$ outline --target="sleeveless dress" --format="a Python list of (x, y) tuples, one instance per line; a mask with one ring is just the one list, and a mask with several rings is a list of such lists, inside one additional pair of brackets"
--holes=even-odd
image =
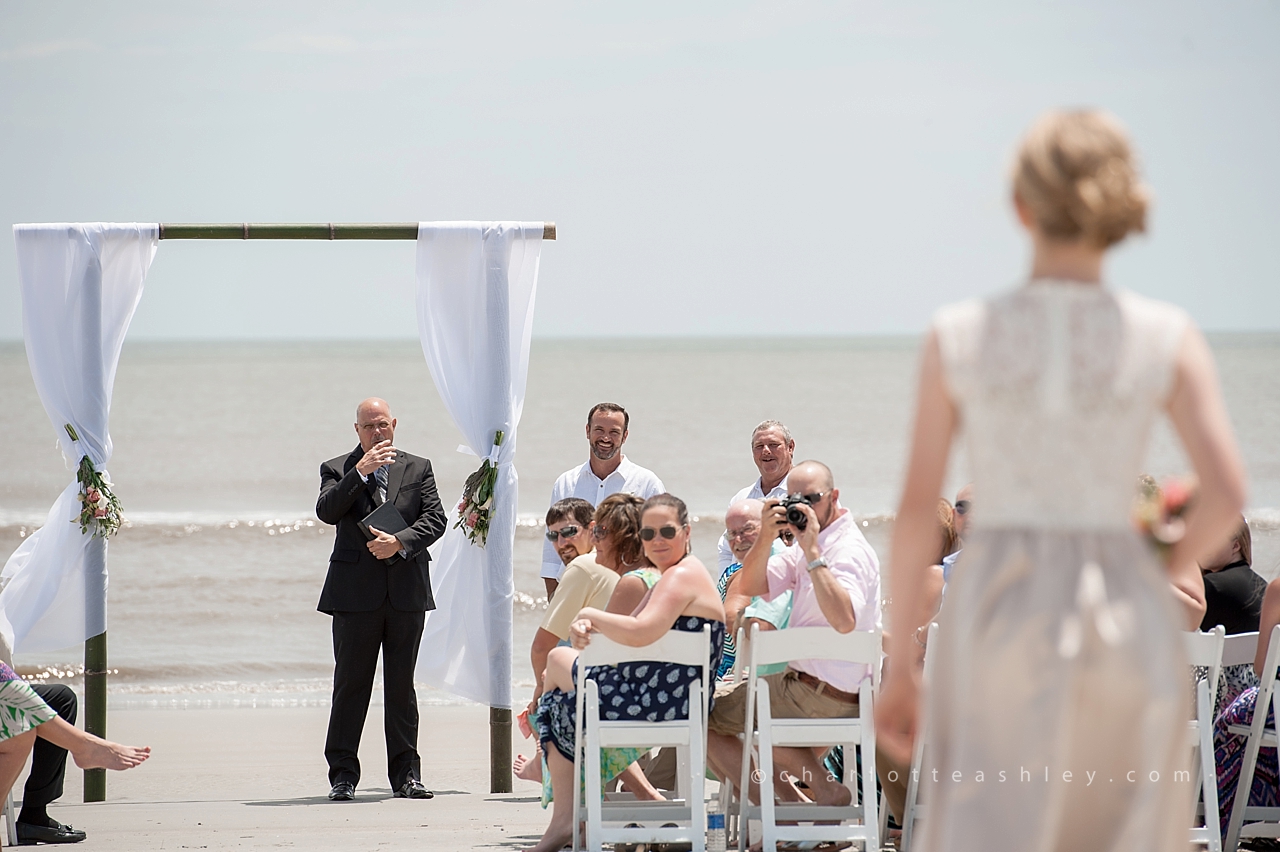
[(934, 320), (947, 390), (958, 412), (976, 495), (972, 525), (941, 610), (934, 674), (925, 701), (929, 739), (920, 778), (929, 809), (923, 827), (923, 850), (1186, 850), (1192, 797), (1186, 727), (1190, 714), (1180, 628), (1182, 621), (1165, 573), (1149, 547), (1131, 526), (1130, 513), (1153, 422), (1172, 389), (1175, 356), (1190, 319), (1179, 309), (1129, 293), (1063, 281), (1039, 280), (1005, 295), (944, 308)]
[(27, 732), (55, 718), (58, 714), (35, 693), (33, 689), (5, 663), (0, 662), (0, 742)]
[[(586, 677), (597, 682), (600, 695), (600, 716), (602, 720), (634, 719), (655, 722), (689, 718), (689, 686), (701, 677), (702, 668), (668, 663), (637, 661), (619, 665), (593, 667)], [(535, 720), (544, 753), (553, 746), (568, 760), (573, 761), (576, 738), (576, 694), (557, 689), (542, 694)], [(695, 616), (680, 616), (671, 629), (699, 633), (707, 623), (711, 625), (710, 671), (714, 674), (722, 652), (725, 635), (724, 623)], [(629, 757), (619, 771), (649, 749), (611, 749), (621, 754), (620, 760)], [(573, 670), (576, 679), (579, 665), (575, 659)]]
[[(642, 754), (644, 750), (613, 748), (601, 748), (601, 775), (602, 787), (615, 778)], [(548, 767), (545, 748), (540, 748), (538, 752), (542, 763), (542, 785), (541, 806), (545, 809), (554, 799), (551, 779)], [(641, 580), (647, 589), (652, 589), (661, 578), (661, 572), (656, 568), (650, 566), (631, 570), (622, 575), (624, 577), (635, 577)], [(533, 727), (538, 727), (537, 718), (540, 714), (541, 704), (539, 704), (531, 721)], [(568, 641), (562, 641), (560, 645), (568, 645)], [(572, 721), (569, 729), (573, 731)], [(581, 782), (585, 784), (585, 776)]]

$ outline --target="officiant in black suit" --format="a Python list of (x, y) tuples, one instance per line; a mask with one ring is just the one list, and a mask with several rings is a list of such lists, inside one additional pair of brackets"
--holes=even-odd
[[(384, 400), (370, 397), (357, 406), (355, 428), (361, 444), (350, 453), (321, 464), (321, 486), (316, 512), (321, 521), (337, 526), (334, 548), (317, 610), (331, 615), (335, 659), (334, 688), (325, 752), (329, 767), (330, 800), (353, 800), (360, 775), (358, 748), (369, 704), (380, 648), (384, 667), (384, 721), (389, 780), (396, 797), (427, 799), (434, 795), (422, 784), (417, 746), (418, 714), (413, 678), (426, 612), (435, 608), (431, 588), (427, 547), (441, 537), (448, 521), (438, 496), (430, 462), (393, 447), (396, 422)], [(394, 534), (373, 527), (367, 537), (359, 522), (385, 502), (393, 505), (408, 526)]]

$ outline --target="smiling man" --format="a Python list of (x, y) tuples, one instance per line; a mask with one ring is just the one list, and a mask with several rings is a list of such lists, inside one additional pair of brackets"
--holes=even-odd
[[(602, 402), (592, 407), (587, 417), (586, 436), (591, 450), (587, 463), (563, 473), (554, 484), (550, 501), (552, 505), (565, 498), (576, 497), (585, 500), (594, 507), (613, 493), (629, 493), (643, 500), (665, 491), (663, 483), (653, 472), (630, 462), (621, 451), (629, 433), (629, 415), (623, 407), (614, 403)], [(544, 545), (544, 555), (541, 573), (550, 599), (553, 595), (565, 566), (552, 543), (548, 540)]]
[[(753, 431), (751, 441), (753, 460), (760, 475), (756, 482), (738, 492), (729, 503), (730, 507), (746, 499), (764, 500), (784, 498), (787, 494), (787, 478), (792, 466), (795, 447), (795, 442), (788, 428), (779, 420), (764, 420)], [(738, 561), (725, 534), (719, 541), (718, 568), (721, 573)]]

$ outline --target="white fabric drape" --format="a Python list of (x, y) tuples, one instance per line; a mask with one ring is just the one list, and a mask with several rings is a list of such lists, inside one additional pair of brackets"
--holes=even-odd
[[(416, 675), (420, 680), (492, 707), (511, 708), (513, 589), (512, 561), (517, 504), (517, 476), (513, 461), (517, 446), (517, 428), (524, 402), (543, 223), (420, 223), (417, 256), (417, 293), (418, 323), (424, 354), (441, 398), (472, 452), (499, 465), (491, 524), (485, 548), (471, 544), (460, 528), (455, 530), (456, 500), (450, 507), (450, 526), (430, 570), (437, 609), (427, 617)], [(502, 447), (492, 447), (496, 431), (504, 432)]]
[[(22, 301), (25, 346), (33, 379), (64, 456), (73, 469), (86, 453), (101, 471), (112, 454), (108, 417), (115, 372), (125, 335), (141, 296), (144, 280), (158, 245), (157, 224), (43, 224), (14, 226)], [(106, 630), (106, 541), (82, 533), (77, 520), (81, 508), (75, 480), (57, 498), (43, 526), (26, 539), (9, 558), (0, 576), (8, 582), (0, 596), (0, 630), (16, 652), (52, 651), (79, 643)], [(70, 423), (80, 439), (74, 443), (63, 426)]]

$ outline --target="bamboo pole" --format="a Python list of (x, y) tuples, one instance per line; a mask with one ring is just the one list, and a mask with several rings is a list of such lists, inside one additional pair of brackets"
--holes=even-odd
[[(303, 240), (416, 240), (418, 235), (418, 223), (230, 223), (208, 224), (175, 223), (159, 225), (159, 239), (183, 239), (206, 240), (220, 239)], [(542, 239), (552, 241), (556, 240), (556, 226), (554, 222), (545, 222)]]

